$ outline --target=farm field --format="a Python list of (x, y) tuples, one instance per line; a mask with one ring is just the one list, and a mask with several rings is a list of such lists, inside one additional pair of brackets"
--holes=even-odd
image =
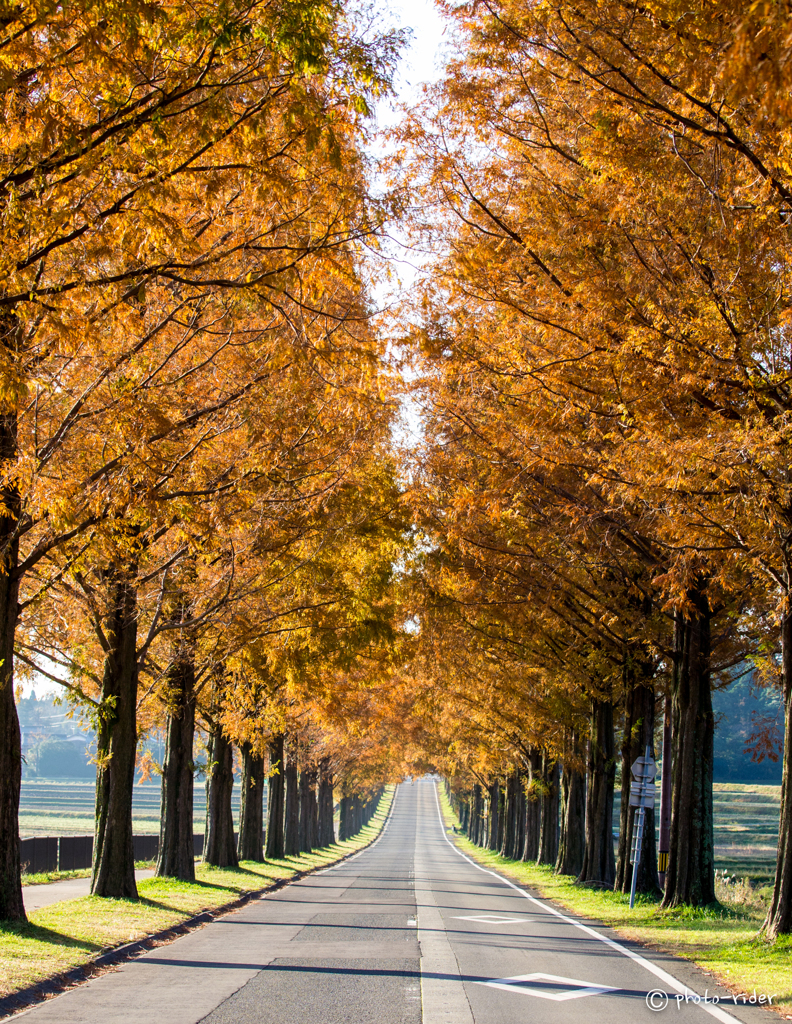
[(728, 783), (714, 785), (715, 860), (717, 870), (741, 879), (748, 877), (754, 886), (773, 884), (777, 854), (781, 787), (777, 785), (745, 785)]
[[(777, 850), (781, 786), (775, 785), (716, 783), (714, 787), (714, 834), (716, 870), (741, 879), (748, 877), (755, 888), (773, 883)], [(614, 802), (614, 832), (618, 832), (620, 794), (617, 790)], [(659, 794), (655, 810), (659, 819)]]
[[(20, 834), (22, 838), (39, 835), (94, 834), (94, 781), (22, 780), (20, 806)], [(160, 831), (160, 785), (158, 780), (134, 786), (133, 807), (134, 831), (139, 834), (154, 834)], [(195, 786), (194, 813), (195, 832), (203, 831), (205, 822), (205, 791), (202, 783)], [(239, 817), (239, 787), (235, 786), (233, 797), (235, 823)]]
[[(714, 785), (716, 869), (741, 879), (748, 876), (755, 887), (772, 883), (775, 867), (780, 799), (780, 786), (724, 783)], [(92, 781), (26, 780), (21, 785), (20, 830), (22, 836), (84, 834), (93, 834), (94, 786)], [(157, 781), (136, 785), (134, 790), (133, 817), (136, 832), (142, 834), (159, 833), (160, 785)], [(205, 820), (205, 796), (201, 782), (195, 786), (195, 832), (201, 832)], [(236, 823), (239, 815), (239, 785), (234, 788), (233, 805)], [(614, 831), (618, 831), (619, 795), (617, 791), (614, 804)]]

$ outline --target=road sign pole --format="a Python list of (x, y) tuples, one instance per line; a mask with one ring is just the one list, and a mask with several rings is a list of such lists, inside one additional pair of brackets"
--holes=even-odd
[(635, 815), (633, 827), (635, 856), (631, 858), (632, 870), (630, 900), (629, 907), (633, 910), (636, 890), (638, 872), (641, 858), (645, 810), (643, 806), (637, 808)]
[(646, 806), (654, 808), (654, 780), (656, 773), (656, 764), (651, 754), (651, 747), (647, 744), (644, 756), (637, 758), (631, 767), (633, 778), (630, 789), (630, 806), (636, 809), (633, 820), (632, 840), (630, 858), (632, 869), (630, 900), (629, 907), (633, 909), (636, 889), (638, 872), (641, 862)]

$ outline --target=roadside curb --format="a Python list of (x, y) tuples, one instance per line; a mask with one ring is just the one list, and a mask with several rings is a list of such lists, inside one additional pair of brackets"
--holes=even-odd
[(158, 945), (166, 944), (179, 938), (225, 914), (231, 913), (269, 893), (275, 892), (308, 876), (337, 865), (361, 853), (378, 840), (390, 820), (395, 800), (395, 789), (388, 812), (378, 832), (363, 846), (325, 864), (299, 871), (289, 878), (279, 879), (263, 888), (245, 893), (236, 899), (211, 910), (204, 911), (170, 927), (102, 953), (83, 964), (58, 973), (0, 999), (0, 1019), (8, 1021), (23, 1013), (37, 1003), (90, 980), (102, 970), (133, 959)]

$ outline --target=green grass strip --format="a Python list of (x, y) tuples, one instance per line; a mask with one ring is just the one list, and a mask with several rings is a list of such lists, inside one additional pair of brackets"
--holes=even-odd
[(623, 937), (690, 960), (716, 977), (733, 993), (761, 993), (773, 996), (773, 1005), (792, 1020), (792, 936), (782, 937), (772, 945), (757, 936), (764, 916), (764, 903), (735, 887), (719, 889), (720, 908), (680, 908), (663, 912), (657, 902), (638, 896), (634, 910), (629, 909), (629, 895), (577, 886), (572, 876), (554, 875), (552, 868), (505, 858), (489, 850), (484, 850), (453, 830), (459, 823), (441, 784), (438, 789), (446, 831), (461, 852), (580, 917), (612, 928)]
[(238, 869), (215, 868), (201, 863), (196, 864), (196, 882), (192, 883), (163, 878), (150, 878), (138, 883), (139, 901), (119, 900), (88, 896), (53, 904), (31, 914), (29, 922), (23, 926), (0, 921), (0, 997), (14, 993), (67, 970), (87, 964), (96, 956), (117, 947), (178, 925), (196, 914), (217, 909), (250, 892), (264, 889), (280, 881), (327, 866), (370, 844), (381, 831), (392, 804), (395, 787), (388, 786), (370, 823), (353, 838), (307, 854), (264, 863), (242, 862)]

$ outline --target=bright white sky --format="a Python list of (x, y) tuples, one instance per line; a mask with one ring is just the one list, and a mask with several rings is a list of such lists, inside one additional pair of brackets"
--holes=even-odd
[[(396, 76), (394, 97), (378, 105), (376, 117), (378, 129), (385, 131), (398, 125), (404, 116), (403, 108), (416, 105), (422, 99), (422, 87), (438, 80), (442, 72), (445, 37), (445, 23), (432, 0), (393, 0), (381, 17), (386, 27), (408, 28), (411, 34)], [(397, 233), (391, 236), (396, 244), (388, 247), (392, 260), (391, 270), (396, 273), (398, 279), (388, 284), (382, 281), (373, 293), (382, 308), (398, 297), (399, 290), (408, 286), (414, 281), (420, 258), (399, 246)], [(386, 139), (375, 145), (375, 152), (381, 145), (386, 152), (389, 144)]]
[[(421, 83), (435, 81), (441, 72), (441, 45), (443, 41), (444, 23), (432, 0), (390, 0), (385, 20), (396, 26), (410, 28), (412, 32), (410, 47), (403, 57), (396, 83), (399, 102), (410, 104), (420, 97)], [(380, 124), (393, 124), (394, 115), (384, 110), (380, 114)]]

